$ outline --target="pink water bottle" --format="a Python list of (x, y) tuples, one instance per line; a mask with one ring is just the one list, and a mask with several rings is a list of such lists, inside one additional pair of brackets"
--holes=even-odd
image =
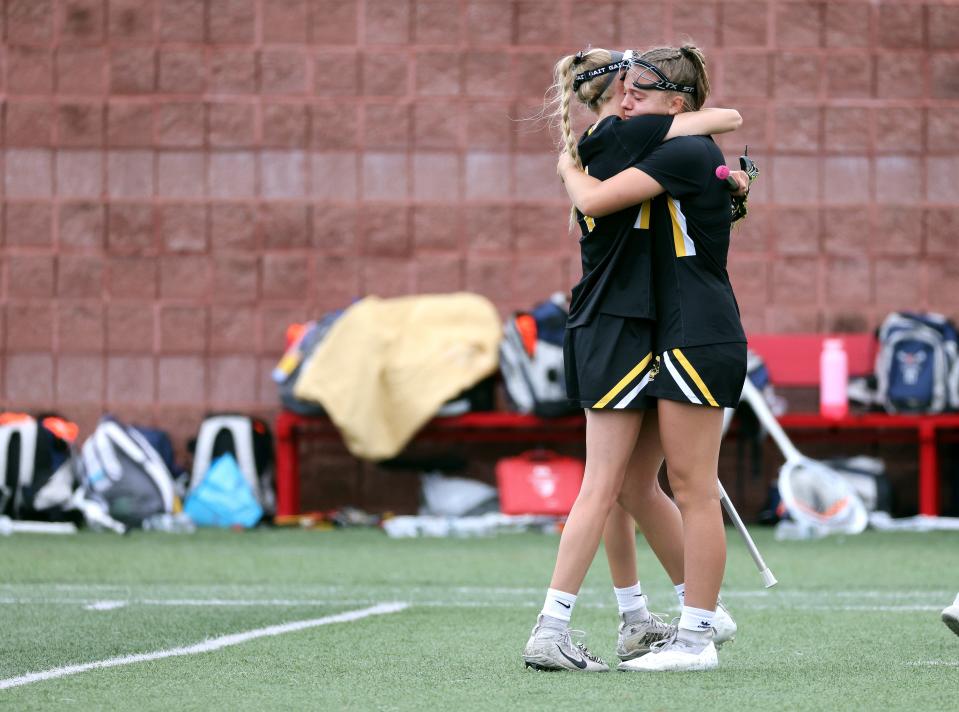
[(820, 358), (820, 412), (823, 417), (837, 420), (843, 418), (848, 412), (848, 397), (847, 393), (848, 377), (848, 359), (842, 340), (838, 338), (828, 338), (823, 340), (823, 347)]

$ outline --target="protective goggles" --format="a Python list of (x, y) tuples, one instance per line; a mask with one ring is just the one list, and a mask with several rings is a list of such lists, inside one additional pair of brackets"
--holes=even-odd
[[(618, 72), (623, 69), (624, 65), (632, 60), (633, 51), (629, 50), (625, 52), (611, 51), (611, 57), (612, 61), (607, 65), (595, 68), (582, 73), (575, 76), (572, 86), (574, 92), (583, 84), (597, 77)], [(579, 52), (573, 64), (583, 61), (584, 52)], [(603, 91), (611, 82), (614, 77), (610, 77), (607, 81)]]
[(628, 71), (638, 70), (638, 75), (632, 82), (632, 86), (641, 90), (651, 90), (672, 91), (692, 94), (696, 94), (696, 87), (672, 82), (660, 69), (650, 62), (636, 57), (621, 62), (622, 68), (622, 75), (624, 79)]

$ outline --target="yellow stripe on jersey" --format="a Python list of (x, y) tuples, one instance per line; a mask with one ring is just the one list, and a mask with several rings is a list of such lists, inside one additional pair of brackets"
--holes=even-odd
[(636, 221), (633, 227), (640, 229), (649, 229), (651, 206), (651, 201), (647, 200), (641, 204), (639, 213)]
[[(595, 219), (591, 217), (584, 214), (583, 218), (586, 225), (588, 229), (588, 232), (592, 232), (595, 228)], [(584, 172), (589, 176), (589, 167), (585, 165)], [(588, 133), (591, 134), (595, 126), (590, 128)]]
[(696, 255), (695, 243), (690, 238), (687, 231), (686, 219), (681, 210), (678, 201), (671, 197), (667, 196), (667, 203), (671, 218), (675, 250), (677, 257), (684, 257)]
[(698, 373), (682, 352), (678, 348), (671, 350), (677, 359), (694, 382), (708, 402), (711, 406), (718, 407), (718, 404), (715, 400), (704, 382)]
[(648, 364), (652, 358), (652, 353), (648, 354), (628, 373), (601, 399), (592, 407), (598, 409), (605, 407), (613, 399), (631, 382), (639, 375)]

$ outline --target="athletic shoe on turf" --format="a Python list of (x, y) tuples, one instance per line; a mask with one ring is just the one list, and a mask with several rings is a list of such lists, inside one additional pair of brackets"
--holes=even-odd
[(600, 658), (592, 654), (582, 642), (572, 642), (571, 634), (585, 638), (584, 631), (560, 630), (542, 625), (542, 615), (540, 615), (523, 652), (525, 666), (536, 670), (551, 671), (566, 670), (586, 672), (605, 672), (609, 670), (608, 665)]
[(720, 598), (717, 602), (716, 612), (713, 622), (714, 636), (712, 641), (717, 649), (721, 648), (723, 644), (734, 640), (738, 627), (722, 600)]
[(616, 653), (621, 660), (626, 661), (642, 656), (649, 652), (652, 644), (670, 637), (674, 629), (672, 625), (665, 623), (660, 617), (650, 613), (649, 619), (642, 622), (626, 623), (622, 614), (620, 615), (621, 621), (618, 628), (618, 637)]
[(676, 631), (667, 639), (653, 644), (649, 653), (641, 657), (620, 663), (618, 667), (620, 671), (660, 672), (675, 671), (701, 671), (710, 670), (718, 667), (718, 658), (715, 645), (712, 640), (698, 653), (678, 638)]
[(955, 633), (959, 636), (959, 596), (958, 594), (953, 604), (942, 611), (941, 617), (944, 623)]

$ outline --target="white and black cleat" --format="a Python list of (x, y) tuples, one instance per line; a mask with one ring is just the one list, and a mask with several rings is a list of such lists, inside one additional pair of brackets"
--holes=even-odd
[(585, 637), (585, 633), (578, 631), (562, 630), (542, 625), (542, 615), (540, 615), (523, 652), (525, 667), (541, 671), (556, 671), (565, 670), (581, 672), (609, 672), (609, 666), (600, 658), (592, 654), (583, 643), (572, 643), (571, 634)]
[(658, 616), (651, 614), (648, 620), (640, 622), (626, 623), (622, 615), (618, 631), (616, 654), (623, 661), (631, 660), (646, 654), (650, 651), (653, 644), (670, 637), (675, 629), (672, 625), (666, 623)]
[(717, 601), (717, 606), (713, 622), (714, 636), (712, 641), (718, 650), (725, 643), (734, 641), (738, 628), (737, 624), (730, 614), (724, 603), (721, 599)]

